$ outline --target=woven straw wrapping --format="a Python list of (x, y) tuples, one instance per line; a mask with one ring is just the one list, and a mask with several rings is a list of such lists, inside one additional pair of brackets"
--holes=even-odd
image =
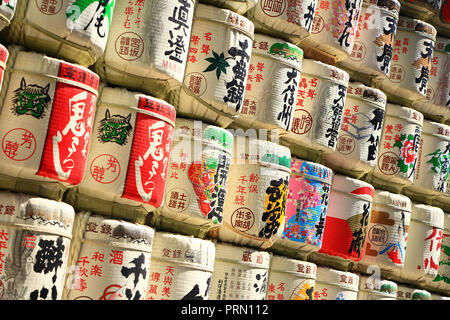
[(433, 17), (439, 15), (439, 11), (443, 5), (445, 1), (435, 0), (399, 0), (401, 5), (402, 10), (402, 14), (404, 14), (409, 17), (412, 17), (417, 19), (428, 20)]
[(242, 15), (246, 13), (246, 12), (257, 4), (258, 0), (200, 0), (200, 3), (210, 4), (219, 7), (231, 10), (237, 13)]
[(8, 27), (14, 15), (16, 7), (16, 0), (11, 0), (9, 1), (3, 1), (0, 5), (0, 32), (3, 28)]
[(358, 275), (353, 273), (333, 269), (327, 267), (317, 266), (316, 283), (314, 296), (314, 300), (357, 300), (360, 280)]
[(1, 43), (0, 46), (0, 91), (1, 93), (2, 87), (3, 79), (7, 61), (8, 61), (9, 53), (6, 47), (4, 47)]
[(358, 295), (358, 300), (396, 300), (397, 296), (397, 283), (383, 279), (361, 275), (360, 278), (360, 285)]
[(74, 219), (74, 210), (70, 205), (55, 201), (23, 194), (0, 191), (0, 207), (2, 211), (0, 215), (0, 240), (1, 247), (0, 272), (0, 300), (60, 300), (63, 292), (65, 274), (68, 263), (69, 250), (71, 245), (71, 235)]
[(448, 28), (448, 24), (450, 23), (450, 18), (449, 14), (450, 2), (444, 1), (443, 2), (439, 13), (431, 17), (428, 21), (430, 23), (436, 28), (439, 35), (448, 38), (450, 38), (450, 28)]
[(402, 284), (398, 284), (397, 296), (397, 300), (431, 300), (431, 293), (425, 290), (420, 289), (410, 286)]

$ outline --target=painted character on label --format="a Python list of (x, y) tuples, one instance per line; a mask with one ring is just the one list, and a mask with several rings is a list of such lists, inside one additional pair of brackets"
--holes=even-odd
[(12, 109), (13, 113), (19, 116), (22, 115), (30, 115), (38, 119), (45, 117), (45, 112), (51, 100), (51, 99), (48, 93), (50, 85), (51, 84), (47, 84), (44, 88), (38, 85), (32, 84), (26, 84), (25, 78), (21, 79), (20, 87), (14, 91), (15, 96), (14, 96), (12, 101), (13, 105)]
[(100, 125), (98, 130), (99, 134), (98, 139), (101, 143), (114, 142), (120, 145), (124, 145), (128, 142), (128, 138), (130, 135), (133, 128), (130, 122), (131, 117), (131, 113), (126, 117), (117, 114), (111, 116), (109, 109), (106, 109), (105, 116), (101, 121), (100, 119)]
[(195, 286), (180, 300), (207, 300), (209, 296), (209, 292), (211, 279), (211, 276), (207, 279), (206, 284), (206, 288), (203, 295), (201, 294), (200, 293), (200, 289), (198, 284), (193, 285)]
[[(115, 0), (77, 0), (67, 8), (66, 15), (67, 19), (73, 23), (77, 23), (78, 20), (81, 20), (83, 24), (87, 21), (89, 22), (83, 26), (83, 30), (87, 30), (95, 19), (94, 27), (97, 29), (97, 33), (99, 37), (104, 38), (111, 23), (114, 8)], [(79, 19), (82, 14), (86, 11), (86, 9), (97, 2), (97, 6), (90, 18), (88, 17), (84, 19)], [(105, 16), (108, 20), (108, 26), (104, 27), (104, 22)], [(93, 12), (91, 10), (89, 13)]]

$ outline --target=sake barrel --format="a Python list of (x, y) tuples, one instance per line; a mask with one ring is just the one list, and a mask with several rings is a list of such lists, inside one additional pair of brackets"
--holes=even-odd
[(322, 266), (317, 266), (316, 282), (314, 296), (314, 300), (357, 300), (359, 287), (359, 276), (354, 273), (346, 272)]
[(419, 161), (419, 150), (422, 133), (423, 115), (416, 110), (399, 105), (387, 103), (385, 117), (382, 132), (378, 149), (377, 164), (368, 178), (370, 183), (379, 188), (398, 193), (405, 187), (411, 185), (414, 180), (414, 174)]
[(450, 40), (442, 37), (437, 37), (433, 51), (433, 57), (431, 61), (429, 75), (429, 79), (427, 87), (425, 99), (420, 100), (414, 103), (413, 107), (424, 114), (425, 117), (440, 122), (450, 120)]
[(397, 299), (398, 300), (431, 300), (431, 293), (425, 290), (415, 288), (411, 286), (400, 284), (398, 284)]
[[(2, 87), (3, 79), (6, 67), (7, 61), (8, 61), (9, 53), (6, 47), (4, 47), (1, 43), (0, 45), (0, 93), (2, 89)], [(1, 101), (0, 99), (0, 103), (1, 105)], [(0, 98), (1, 100), (1, 96)]]
[(317, 267), (314, 263), (307, 262), (276, 255), (271, 258), (271, 262), (269, 272), (266, 300), (313, 300), (314, 296), (314, 290)]
[(348, 58), (352, 51), (360, 13), (363, 0), (332, 0), (327, 2), (317, 1), (317, 5), (310, 32), (311, 34), (300, 42), (299, 45), (305, 52), (306, 57), (317, 59), (330, 64), (334, 64)]
[(431, 295), (432, 299), (430, 300), (450, 300), (450, 297), (439, 295), (441, 294), (437, 294), (431, 293)]
[(233, 160), (230, 167), (227, 195), (224, 203), (223, 216), (223, 224), (211, 232), (211, 236), (226, 242), (233, 243), (237, 245), (256, 247), (263, 249), (270, 247), (276, 237), (282, 234), (284, 227), (289, 184), (291, 156), (289, 149), (269, 141), (254, 139), (242, 136), (235, 136)]
[(374, 78), (387, 75), (391, 63), (394, 40), (397, 28), (397, 24), (400, 8), (400, 3), (396, 0), (363, 0), (361, 12), (359, 16), (358, 27), (356, 31), (352, 49), (348, 57), (341, 62), (340, 66), (344, 67), (349, 72), (352, 79), (357, 79), (366, 83), (371, 83)]
[(99, 79), (97, 75), (86, 68), (32, 52), (17, 51), (10, 47), (10, 61), (12, 66), (9, 70), (1, 93), (3, 104), (0, 115), (0, 138), (2, 142), (2, 149), (0, 153), (0, 188), (40, 195), (49, 198), (59, 200), (66, 189), (79, 184), (84, 175), (94, 119)]
[(0, 4), (0, 30), (1, 30), (9, 25), (14, 15), (17, 3), (16, 4), (16, 0), (8, 0), (10, 1), (5, 1)]
[(433, 16), (428, 20), (437, 30), (440, 36), (444, 36), (445, 37), (450, 38), (450, 31), (449, 27), (450, 21), (450, 2), (447, 0), (443, 0), (442, 3), (441, 8), (439, 13)]
[(226, 126), (233, 122), (238, 115), (242, 108), (251, 56), (254, 27), (250, 20), (229, 10), (202, 4), (198, 4), (195, 10), (188, 54), (182, 89), (171, 90), (165, 99), (176, 107), (179, 115), (208, 121), (220, 126)]
[(414, 203), (412, 206), (411, 220), (408, 234), (408, 244), (405, 257), (404, 266), (401, 272), (400, 277), (406, 281), (417, 284), (427, 278), (432, 280), (437, 276), (438, 271), (441, 247), (443, 238), (444, 218), (444, 214), (443, 210), (437, 207)]
[(92, 215), (88, 212), (77, 212), (73, 241), (77, 242), (71, 251), (71, 269), (66, 278), (67, 295), (65, 300), (144, 300), (146, 296), (147, 284), (149, 280), (150, 259), (152, 251), (153, 238), (155, 233), (153, 229), (147, 226), (126, 222), (122, 220), (110, 219), (97, 215)]
[(436, 195), (437, 196), (432, 199), (432, 205), (435, 206), (439, 207), (445, 211), (445, 212), (449, 212), (450, 210), (450, 179), (447, 179), (446, 189), (445, 193)]
[(231, 10), (237, 13), (242, 15), (257, 4), (258, 0), (204, 0), (200, 0), (200, 3), (210, 4), (219, 7)]
[(358, 295), (358, 300), (396, 300), (397, 296), (397, 283), (383, 279), (379, 279), (375, 277), (370, 277), (363, 275), (360, 278), (360, 285)]
[(259, 251), (252, 248), (232, 245), (220, 242), (216, 244), (216, 255), (214, 265), (214, 270), (212, 276), (210, 300), (264, 300), (266, 296), (268, 279), (269, 274), (270, 254), (265, 251)]
[(423, 123), (422, 135), (417, 162), (416, 169), (414, 173), (414, 183), (405, 188), (404, 192), (408, 197), (424, 203), (431, 204), (433, 197), (445, 193), (446, 191), (449, 168), (448, 158), (450, 153), (450, 127), (446, 125), (426, 120)]
[(338, 68), (310, 59), (303, 59), (301, 78), (297, 95), (297, 100), (294, 111), (291, 129), (286, 135), (281, 137), (281, 142), (285, 141), (290, 147), (294, 155), (309, 161), (318, 161), (311, 156), (316, 153), (331, 153), (336, 149), (338, 135), (341, 124), (349, 77), (348, 73)]
[(319, 164), (302, 160), (292, 156), (291, 165), (291, 173), (289, 181), (289, 192), (286, 207), (286, 213), (284, 230), (280, 237), (277, 237), (271, 249), (278, 253), (295, 257), (305, 260), (311, 252), (318, 251), (322, 245), (324, 229), (329, 201), (329, 194), (333, 176), (333, 170)]
[(296, 46), (288, 42), (260, 34), (255, 34), (255, 36), (247, 79), (247, 83), (242, 107), (240, 117), (236, 120), (236, 124), (249, 128), (279, 129), (283, 134), (290, 129), (292, 123), (294, 108), (296, 104), (300, 74), (302, 70), (303, 51)]
[(215, 246), (213, 242), (192, 237), (162, 232), (156, 232), (153, 246), (152, 259), (149, 272), (148, 293), (148, 299), (163, 300), (205, 300), (212, 299), (211, 295), (212, 277), (213, 269), (215, 258)]
[(74, 209), (68, 204), (24, 194), (0, 191), (0, 258), (0, 300), (60, 300), (62, 296), (72, 234), (71, 234), (74, 221)]
[(195, 4), (195, 0), (183, 1), (172, 0), (168, 1), (157, 0), (153, 1), (137, 1), (133, 3), (126, 0), (120, 0), (115, 2), (115, 9), (108, 41), (104, 53), (97, 61), (95, 67), (99, 75), (107, 82), (131, 89), (138, 90), (156, 97), (163, 97), (169, 91), (180, 87), (183, 80), (186, 63), (188, 55), (191, 30)]
[(56, 0), (52, 2), (44, 0), (25, 0), (18, 2), (16, 11), (9, 30), (9, 41), (46, 54), (76, 63), (86, 67), (92, 65), (104, 51), (107, 41), (115, 4), (114, 0), (95, 1), (91, 0), (84, 1), (78, 0)]
[(324, 230), (322, 246), (318, 252), (311, 255), (311, 261), (324, 265), (339, 269), (346, 269), (351, 265), (350, 261), (360, 261), (363, 254), (363, 247), (368, 228), (372, 202), (374, 194), (374, 188), (369, 184), (362, 181), (339, 175), (335, 175), (333, 181), (330, 194), (326, 221)]
[(436, 37), (436, 29), (431, 25), (419, 20), (400, 16), (397, 25), (397, 30), (392, 48), (393, 53), (388, 75), (377, 80), (375, 85), (388, 95), (388, 100), (397, 103), (408, 105), (425, 97), (427, 88), (433, 53), (433, 49)]
[(405, 16), (414, 18), (427, 20), (434, 16), (439, 14), (439, 11), (444, 1), (438, 0), (399, 0), (401, 4), (402, 12)]
[(362, 272), (366, 273), (368, 267), (372, 265), (378, 265), (382, 272), (382, 275), (390, 273), (397, 274), (402, 270), (404, 264), (411, 216), (411, 200), (405, 196), (388, 192), (388, 191), (375, 190), (372, 204), (372, 208), (365, 241), (363, 254), (361, 259), (357, 264), (356, 269)]
[(176, 118), (175, 125), (174, 142), (168, 166), (168, 173), (163, 206), (154, 212), (152, 219), (152, 224), (160, 228), (169, 229), (175, 232), (194, 235), (203, 238), (209, 229), (222, 224), (225, 199), (228, 194), (229, 174), (233, 144), (233, 137), (231, 133), (218, 127), (190, 119)]
[(164, 188), (166, 184), (175, 117), (175, 108), (164, 101), (136, 92), (130, 92), (123, 88), (104, 87), (99, 99), (93, 129), (94, 138), (90, 147), (87, 159), (87, 171), (81, 184), (72, 190), (66, 193), (64, 199), (79, 209), (90, 210), (102, 215), (144, 224), (148, 213), (162, 206), (164, 195)]
[(366, 86), (361, 83), (349, 83), (343, 113), (342, 122), (338, 136), (335, 152), (325, 155), (325, 161), (326, 165), (337, 171), (355, 178), (360, 178), (365, 174), (371, 171), (376, 166), (379, 144), (385, 112), (386, 100), (385, 94), (379, 90)]
[(250, 18), (254, 22), (256, 30), (259, 32), (282, 38), (295, 43), (301, 40), (309, 35), (313, 24), (314, 16), (318, 1), (314, 0), (291, 1), (289, 0), (274, 1), (260, 0), (256, 5), (248, 11), (246, 16)]

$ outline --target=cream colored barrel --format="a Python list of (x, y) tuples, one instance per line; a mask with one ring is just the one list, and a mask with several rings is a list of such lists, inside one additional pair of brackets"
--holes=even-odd
[(17, 5), (16, 0), (10, 0), (8, 1), (3, 1), (0, 5), (0, 31), (4, 28), (10, 25), (10, 23), (14, 15), (16, 8)]
[(393, 274), (399, 274), (404, 264), (407, 246), (409, 228), (411, 217), (411, 203), (410, 199), (402, 195), (392, 193), (385, 191), (375, 190), (367, 233), (364, 245), (364, 253), (361, 259), (356, 266), (357, 269), (365, 274), (369, 266), (376, 265), (381, 269), (382, 275), (390, 273)]
[(267, 289), (266, 300), (313, 300), (314, 296), (314, 290), (317, 268), (317, 266), (313, 263), (292, 259), (282, 256), (273, 256), (271, 259)]
[(241, 136), (235, 136), (234, 145), (234, 154), (229, 174), (227, 195), (224, 206), (224, 217), (223, 224), (217, 229), (213, 230), (210, 235), (223, 241), (238, 245), (255, 247), (265, 249), (271, 246), (275, 238), (281, 235), (284, 228), (289, 182), (291, 157), (289, 149), (269, 141), (259, 140)]
[(432, 299), (430, 300), (450, 300), (450, 297), (446, 296), (445, 296), (438, 294), (431, 293)]
[(85, 1), (77, 0), (56, 0), (51, 2), (44, 0), (22, 0), (18, 2), (16, 11), (9, 30), (9, 41), (40, 52), (44, 52), (52, 56), (73, 62), (87, 67), (93, 64), (103, 54), (108, 37), (115, 4), (114, 0), (97, 1), (89, 0)]
[(104, 53), (96, 62), (95, 69), (104, 81), (123, 87), (141, 91), (159, 98), (163, 98), (167, 92), (181, 86), (188, 56), (191, 30), (196, 0), (183, 1), (171, 0), (136, 1), (132, 3), (127, 0), (116, 0), (115, 9), (108, 41)]
[(149, 279), (150, 258), (155, 231), (150, 227), (114, 219), (110, 219), (83, 211), (77, 212), (73, 234), (73, 247), (70, 253), (70, 267), (66, 276), (65, 295), (64, 300), (144, 300)]
[(297, 100), (294, 111), (291, 129), (287, 134), (281, 137), (281, 142), (289, 146), (293, 154), (306, 160), (313, 161), (318, 161), (313, 159), (313, 155), (319, 153), (330, 153), (334, 151), (337, 145), (338, 134), (341, 124), (349, 79), (349, 75), (345, 71), (324, 63), (310, 59), (303, 59), (301, 78), (297, 95)]
[(314, 293), (314, 300), (357, 300), (360, 280), (358, 275), (354, 273), (346, 272), (322, 266), (318, 266), (317, 268), (315, 292)]
[(432, 205), (435, 206), (439, 207), (445, 211), (446, 212), (450, 212), (450, 179), (447, 179), (446, 190), (446, 192), (444, 194), (440, 194), (433, 198), (432, 201)]
[(329, 196), (333, 175), (333, 171), (326, 167), (316, 163), (304, 161), (293, 156), (291, 163), (291, 173), (289, 181), (289, 193), (286, 208), (285, 226), (282, 235), (276, 237), (271, 250), (280, 254), (290, 256), (304, 260), (313, 252), (318, 251), (322, 245), (323, 235), (329, 202)]
[[(9, 53), (6, 47), (1, 44), (0, 45), (0, 92), (2, 91), (2, 87), (5, 71), (6, 68), (9, 55)], [(1, 97), (0, 95), (0, 105), (2, 104)]]
[(431, 293), (425, 290), (420, 289), (410, 286), (402, 284), (398, 284), (397, 299), (398, 300), (431, 300)]
[(9, 47), (10, 55), (7, 72), (1, 93), (3, 103), (0, 115), (0, 139), (2, 146), (0, 153), (0, 188), (39, 195), (60, 201), (65, 190), (80, 183), (85, 172), (87, 154), (92, 134), (92, 128), (95, 112), (99, 79), (97, 75), (86, 68), (37, 53), (22, 51), (16, 47)]
[(400, 3), (396, 0), (363, 0), (362, 7), (351, 53), (346, 59), (342, 61), (339, 65), (348, 71), (352, 79), (356, 79), (370, 84), (374, 78), (383, 77), (389, 73), (389, 68), (391, 63), (394, 40), (397, 28), (397, 24), (400, 8)]
[(151, 224), (157, 227), (185, 234), (191, 234), (203, 238), (209, 230), (222, 224), (225, 201), (229, 193), (229, 174), (233, 145), (233, 137), (231, 133), (221, 128), (197, 121), (183, 118), (177, 118), (175, 123), (174, 142), (168, 166), (168, 173), (163, 206), (151, 215)]
[(436, 29), (431, 25), (422, 21), (401, 16), (398, 21), (396, 34), (393, 46), (393, 50), (392, 59), (387, 77), (380, 78), (380, 82), (377, 79), (376, 86), (386, 93), (390, 101), (406, 105), (410, 104), (425, 97), (429, 78), (429, 73), (432, 65), (433, 49), (436, 38)]
[(93, 137), (87, 159), (87, 167), (82, 183), (65, 194), (64, 200), (72, 204), (79, 210), (89, 210), (101, 215), (143, 224), (148, 213), (162, 206), (169, 164), (175, 117), (175, 108), (164, 101), (136, 92), (132, 92), (122, 88), (105, 87), (102, 91), (97, 107), (93, 128)]
[(236, 246), (230, 244), (220, 243), (216, 243), (216, 254), (212, 278), (210, 296), (210, 300), (264, 300), (266, 296), (269, 273), (269, 266), (271, 258), (269, 253), (265, 251), (258, 251), (251, 248)]
[(418, 160), (415, 171), (413, 184), (404, 189), (404, 193), (410, 198), (427, 204), (431, 204), (434, 197), (445, 193), (447, 188), (447, 184), (449, 168), (449, 162), (448, 158), (450, 150), (450, 126), (426, 120), (423, 121), (422, 137), (419, 149)]
[(64, 286), (64, 281), (68, 260), (74, 221), (74, 210), (69, 204), (23, 194), (1, 191), (0, 196), (0, 282), (0, 300), (61, 300)]
[(210, 122), (220, 126), (227, 126), (232, 123), (241, 111), (243, 105), (252, 48), (254, 29), (253, 23), (248, 19), (229, 10), (217, 8), (209, 5), (197, 4), (195, 11), (191, 34), (189, 51), (182, 88), (171, 91), (165, 99), (177, 108), (177, 114)]
[(259, 32), (281, 38), (295, 43), (310, 35), (313, 24), (315, 11), (318, 5), (318, 0), (312, 0), (293, 1), (287, 0), (275, 1), (259, 0), (257, 4), (247, 12), (246, 16), (250, 18), (255, 23), (255, 29)]
[(394, 282), (374, 277), (369, 277), (361, 274), (360, 279), (360, 285), (358, 295), (358, 300), (396, 300), (397, 296), (397, 284)]
[(255, 38), (251, 56), (244, 99), (240, 115), (235, 124), (247, 128), (277, 129), (283, 134), (290, 130), (297, 98), (298, 86), (302, 69), (303, 51), (296, 46), (288, 42), (261, 34), (255, 34)]
[(399, 105), (387, 103), (383, 129), (380, 140), (377, 160), (377, 164), (368, 178), (369, 182), (376, 187), (390, 191), (399, 193), (405, 187), (411, 185), (414, 181), (414, 175), (416, 168), (419, 164), (419, 151), (422, 133), (423, 115), (415, 110)]
[(242, 15), (244, 14), (258, 3), (258, 0), (200, 0), (200, 3), (210, 4), (219, 7), (231, 10), (237, 13)]
[(354, 178), (360, 178), (375, 168), (383, 124), (386, 102), (386, 97), (384, 93), (379, 90), (366, 86), (361, 83), (354, 83), (350, 82), (348, 86), (343, 113), (342, 123), (340, 128), (335, 151), (324, 156), (325, 164), (337, 172), (340, 172)]
[(401, 5), (402, 9), (402, 14), (405, 14), (406, 16), (418, 19), (422, 19), (427, 20), (439, 14), (439, 11), (444, 1), (436, 0), (400, 0)]
[(352, 0), (348, 1), (340, 0), (332, 0), (321, 4), (321, 1), (317, 1), (316, 9), (309, 36), (302, 40), (298, 45), (304, 50), (307, 57), (314, 57), (314, 58), (330, 64), (334, 64), (348, 58), (352, 51), (356, 32), (357, 32), (359, 17), (363, 1), (361, 0)]
[(212, 276), (215, 257), (215, 246), (213, 242), (185, 236), (163, 232), (156, 232), (153, 246), (152, 259), (150, 266), (147, 299), (162, 300), (205, 300), (212, 299)]
[(439, 122), (448, 121), (450, 118), (450, 39), (437, 36), (433, 52), (433, 57), (431, 61), (429, 73), (429, 79), (425, 98), (412, 104), (412, 107), (423, 113), (425, 117)]

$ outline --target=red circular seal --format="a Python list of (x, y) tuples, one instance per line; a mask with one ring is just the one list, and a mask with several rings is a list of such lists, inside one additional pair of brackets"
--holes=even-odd
[(378, 164), (378, 168), (383, 174), (388, 175), (392, 175), (396, 174), (399, 170), (400, 169), (397, 163), (398, 163), (398, 157), (395, 153), (391, 152), (385, 152), (379, 156), (377, 166)]
[(247, 231), (251, 229), (255, 221), (255, 217), (253, 213), (250, 209), (245, 207), (241, 207), (241, 208), (236, 209), (233, 213), (231, 217), (231, 223), (232, 227), (238, 230), (243, 232)]
[(360, 61), (364, 59), (366, 55), (367, 51), (366, 46), (360, 41), (355, 41), (353, 47), (351, 54), (349, 55), (349, 59), (353, 61)]
[(429, 101), (433, 101), (434, 99), (435, 94), (435, 90), (430, 86), (429, 81), (427, 86), (426, 93), (426, 100)]
[(184, 190), (180, 188), (174, 188), (167, 192), (165, 196), (165, 204), (169, 209), (169, 210), (177, 212), (182, 212), (186, 211), (189, 207), (190, 202), (189, 197), (189, 193)]
[(402, 65), (398, 64), (395, 64), (390, 67), (390, 69), (388, 79), (392, 82), (397, 83), (403, 81), (403, 80), (405, 77), (405, 69)]
[(291, 128), (291, 131), (296, 134), (304, 134), (308, 132), (309, 132), (312, 127), (313, 123), (313, 119), (311, 115), (307, 110), (301, 109), (297, 109), (294, 113), (293, 120)]
[(46, 15), (54, 15), (60, 12), (62, 8), (63, 4), (63, 0), (35, 0), (36, 4), (37, 7), (40, 12)]
[(205, 92), (207, 89), (207, 80), (203, 74), (197, 72), (194, 72), (187, 74), (184, 79), (184, 83), (186, 87), (190, 89), (194, 94), (198, 96), (202, 96)]
[(103, 154), (96, 157), (92, 162), (90, 166), (90, 173), (93, 179), (98, 182), (102, 184), (108, 184), (114, 182), (119, 176), (121, 171), (121, 167), (119, 162), (114, 156), (107, 154)]
[(354, 151), (355, 147), (355, 139), (349, 135), (344, 134), (339, 136), (337, 145), (336, 150), (340, 153), (344, 155), (346, 155), (350, 154)]
[(115, 43), (115, 50), (118, 56), (123, 59), (127, 61), (132, 61), (136, 60), (141, 57), (144, 50), (144, 42), (142, 38), (137, 34), (133, 32), (124, 32), (117, 37)]
[(271, 1), (264, 0), (260, 1), (260, 7), (261, 9), (267, 16), (272, 17), (277, 17), (281, 16), (284, 12), (286, 8), (286, 5), (287, 1), (285, 0)]
[(317, 14), (315, 14), (311, 29), (311, 34), (316, 34), (321, 33), (325, 25), (324, 19), (319, 15)]
[(4, 154), (9, 158), (15, 161), (23, 161), (28, 159), (34, 155), (36, 148), (36, 140), (34, 136), (31, 132), (26, 129), (22, 128), (16, 128), (11, 130), (6, 133), (2, 140), (2, 149)]

